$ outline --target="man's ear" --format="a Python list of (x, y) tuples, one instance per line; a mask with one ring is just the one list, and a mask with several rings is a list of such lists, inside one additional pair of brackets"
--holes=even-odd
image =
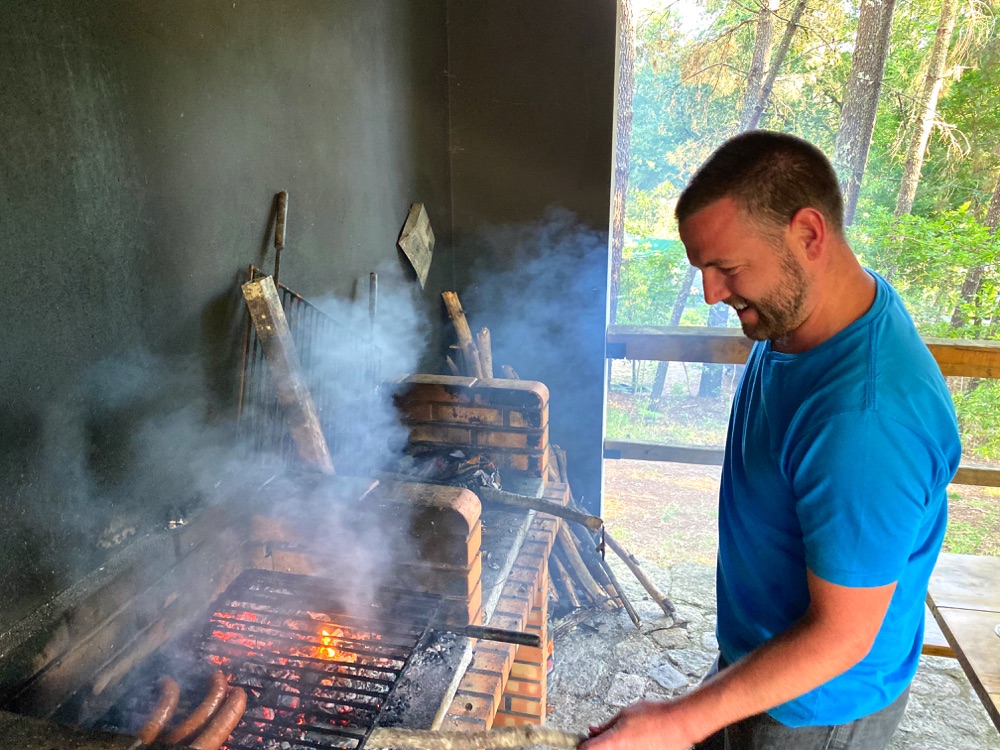
[(825, 248), (828, 235), (828, 229), (826, 220), (823, 214), (815, 208), (809, 207), (803, 207), (794, 214), (789, 224), (788, 231), (790, 243), (804, 253), (808, 259), (815, 260), (819, 258)]

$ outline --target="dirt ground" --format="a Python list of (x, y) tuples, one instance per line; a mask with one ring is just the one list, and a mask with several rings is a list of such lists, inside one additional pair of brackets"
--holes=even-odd
[[(683, 562), (714, 565), (717, 541), (717, 496), (721, 467), (634, 460), (605, 460), (604, 517), (610, 530), (634, 553), (663, 567)], [(945, 551), (984, 555), (1000, 556), (1000, 488), (951, 485), (949, 489), (949, 528), (944, 547)]]

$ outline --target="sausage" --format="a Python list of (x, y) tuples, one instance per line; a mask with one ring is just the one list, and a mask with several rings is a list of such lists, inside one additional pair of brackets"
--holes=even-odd
[(144, 725), (139, 730), (138, 737), (142, 743), (149, 744), (158, 736), (172, 716), (179, 702), (180, 690), (178, 683), (168, 676), (162, 678), (160, 682), (160, 697), (151, 714)]
[(166, 742), (180, 744), (200, 729), (216, 712), (225, 698), (228, 685), (225, 676), (221, 670), (214, 670), (210, 677), (207, 695), (199, 705), (188, 715), (186, 719), (168, 733), (164, 738)]
[(228, 738), (243, 716), (246, 708), (247, 700), (245, 691), (240, 688), (233, 688), (229, 693), (224, 703), (208, 725), (189, 745), (195, 750), (217, 750)]

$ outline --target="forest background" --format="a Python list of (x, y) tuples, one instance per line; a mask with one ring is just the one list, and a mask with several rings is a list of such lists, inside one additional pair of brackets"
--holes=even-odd
[[(832, 158), (844, 191), (849, 243), (864, 264), (888, 278), (901, 295), (924, 336), (996, 340), (1000, 331), (1000, 236), (1000, 37), (997, 33), (1000, 0), (717, 0), (665, 2), (639, 0), (625, 26), (634, 43), (634, 56), (622, 69), (623, 82), (634, 80), (630, 101), (619, 102), (619, 122), (631, 123), (626, 178), (616, 180), (616, 216), (622, 226), (613, 249), (612, 323), (620, 325), (684, 325), (739, 326), (724, 304), (709, 308), (677, 236), (672, 210), (679, 192), (703, 160), (729, 136), (756, 127), (792, 133), (813, 142)], [(609, 387), (606, 438), (670, 444), (721, 446), (738, 367), (614, 360)], [(962, 430), (966, 463), (1000, 466), (1000, 380), (949, 378)], [(988, 511), (993, 523), (1000, 524), (1000, 498), (993, 498)]]

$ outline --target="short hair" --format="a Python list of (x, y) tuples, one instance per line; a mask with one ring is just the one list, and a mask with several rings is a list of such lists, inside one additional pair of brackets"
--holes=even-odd
[(675, 218), (680, 223), (698, 211), (723, 198), (731, 198), (765, 232), (787, 225), (796, 212), (804, 207), (812, 207), (821, 212), (835, 231), (843, 236), (844, 211), (842, 195), (835, 172), (829, 160), (817, 147), (802, 139), (785, 133), (763, 130), (753, 130), (735, 136), (720, 146), (694, 175), (676, 203)]

